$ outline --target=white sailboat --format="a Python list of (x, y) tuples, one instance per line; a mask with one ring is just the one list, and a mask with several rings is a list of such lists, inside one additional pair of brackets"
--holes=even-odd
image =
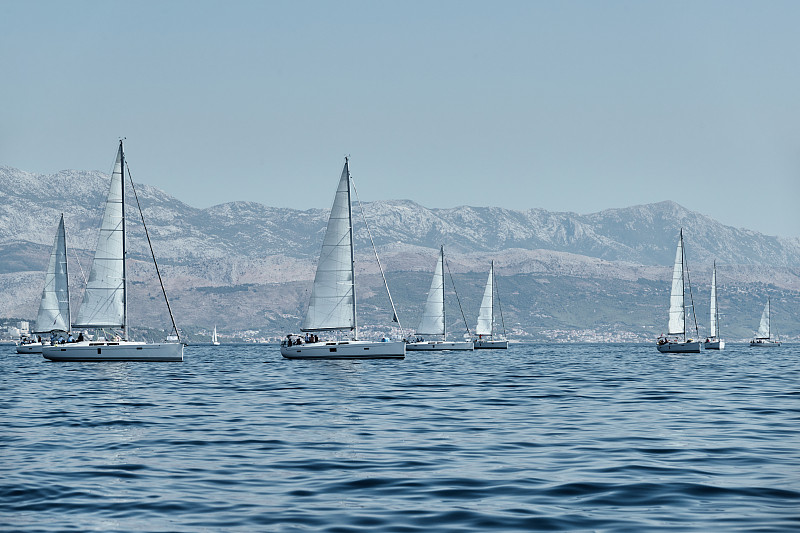
[[(51, 335), (57, 333), (65, 334), (70, 331), (70, 307), (67, 262), (66, 240), (63, 213), (59, 222), (46, 273), (45, 282), (41, 297), (35, 328), (32, 333), (40, 335)], [(16, 349), (17, 353), (42, 353), (43, 344), (50, 344), (49, 339), (43, 339), (42, 342), (24, 342), (18, 345)]]
[(703, 347), (707, 350), (723, 350), (725, 346), (725, 341), (718, 337), (719, 333), (719, 317), (717, 300), (716, 267), (715, 260), (713, 266), (711, 291), (710, 310), (710, 336), (706, 340)]
[[(74, 327), (81, 328), (121, 330), (121, 335), (115, 335), (113, 339), (98, 337), (92, 341), (88, 340), (43, 348), (42, 354), (47, 359), (54, 361), (183, 361), (183, 349), (165, 291), (164, 295), (178, 342), (150, 343), (130, 341), (128, 333), (127, 300), (125, 205), (125, 192), (124, 179), (125, 159), (122, 141), (120, 141), (91, 271)], [(153, 256), (159, 280), (161, 276)]]
[(416, 340), (407, 344), (406, 349), (410, 351), (474, 350), (474, 345), (473, 341), (447, 341), (445, 299), (444, 258), (442, 245), (437, 261), (433, 277), (424, 309), (422, 318), (416, 332), (417, 336), (428, 335), (442, 336), (442, 340), (425, 340), (420, 337)]
[(508, 349), (508, 342), (505, 338), (505, 333), (504, 322), (502, 319), (502, 311), (500, 308), (501, 320), (503, 324), (503, 339), (494, 339), (494, 315), (495, 285), (493, 266), (493, 260), (490, 265), (489, 273), (480, 309), (475, 332), (477, 336), (474, 340), (474, 349)]
[(750, 346), (755, 347), (775, 347), (780, 346), (780, 342), (771, 336), (771, 311), (770, 300), (769, 297), (763, 311), (758, 330), (755, 336), (750, 342)]
[[(282, 356), (289, 359), (354, 359), (405, 358), (405, 343), (400, 341), (371, 342), (358, 339), (352, 222), (351, 182), (348, 157), (345, 162), (331, 210), (313, 285), (307, 312), (300, 329), (307, 335), (287, 335), (280, 347)], [(326, 331), (352, 331), (352, 340), (320, 340), (315, 332)]]
[[(686, 338), (686, 303), (684, 277), (688, 280), (688, 270), (685, 266), (685, 255), (682, 232), (681, 228), (675, 259), (671, 289), (668, 328), (668, 335), (659, 338), (657, 344), (658, 352), (667, 353), (699, 353), (701, 349), (701, 342)], [(695, 317), (690, 285), (690, 298), (692, 313)]]
[(212, 345), (217, 346), (221, 344), (218, 340), (217, 331), (216, 325), (215, 325), (212, 332), (211, 343)]

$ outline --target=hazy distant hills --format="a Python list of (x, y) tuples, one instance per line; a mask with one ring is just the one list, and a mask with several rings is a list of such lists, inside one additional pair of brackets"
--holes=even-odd
[[(728, 226), (669, 201), (583, 215), (534, 209), (518, 211), (494, 207), (427, 208), (410, 201), (383, 201), (364, 204), (364, 212), (399, 304), (412, 328), (428, 287), (436, 248), (443, 243), (455, 274), (471, 287), (460, 289), (468, 303), (476, 305), (489, 261), (495, 259), (498, 273), (517, 288), (517, 296), (508, 294), (510, 318), (526, 333), (562, 328), (636, 332), (664, 321), (669, 274), (679, 230), (682, 226), (699, 298), (703, 293), (712, 259), (720, 266), (720, 283), (736, 287), (736, 293), (750, 295), (738, 306), (747, 306), (740, 330), (755, 328), (754, 308), (769, 291), (778, 291), (795, 318), (791, 330), (798, 330), (796, 304), (800, 290), (800, 239), (775, 237)], [(251, 202), (233, 202), (202, 209), (193, 208), (151, 186), (136, 185), (157, 254), (184, 325), (271, 329), (295, 327), (304, 307), (327, 218), (327, 209), (302, 210), (297, 206), (270, 207)], [(35, 316), (44, 270), (60, 212), (64, 212), (69, 242), (84, 269), (88, 269), (108, 184), (108, 176), (98, 172), (63, 171), (53, 175), (37, 175), (6, 167), (0, 170), (0, 316)], [(373, 261), (359, 261), (362, 310), (377, 322), (381, 321), (377, 271)], [(142, 322), (158, 322), (164, 315), (150, 300), (154, 287), (146, 264), (132, 263), (133, 279), (141, 278), (139, 290), (147, 292), (145, 306), (132, 295), (132, 316), (138, 310)], [(133, 260), (145, 258), (147, 249), (132, 194), (128, 194), (130, 249)], [(578, 307), (555, 313), (553, 295), (546, 290), (558, 286), (560, 302), (582, 295), (576, 303), (595, 300), (605, 319), (592, 321)], [(358, 256), (368, 258), (372, 252), (358, 205), (354, 206)], [(643, 305), (648, 306), (626, 322), (618, 318)], [(79, 270), (71, 267), (73, 286), (81, 286)]]

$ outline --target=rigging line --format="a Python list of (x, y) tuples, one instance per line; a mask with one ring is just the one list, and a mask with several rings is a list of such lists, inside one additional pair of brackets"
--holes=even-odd
[(498, 306), (500, 312), (502, 328), (503, 328), (503, 338), (507, 338), (504, 322), (503, 314), (502, 309), (501, 300), (499, 296), (499, 286), (497, 285), (496, 278), (494, 271), (494, 267), (492, 268), (493, 284), (498, 294), (497, 300)]
[(371, 232), (364, 213), (363, 205), (359, 198), (353, 177), (350, 175), (350, 180), (359, 205), (360, 211), (371, 242), (372, 248), (375, 255), (377, 264), (382, 277), (393, 312), (393, 321), (397, 322), (398, 326), (402, 332), (402, 327), (388, 285), (382, 266), (379, 259)]
[(689, 274), (689, 268), (688, 261), (686, 257), (685, 247), (683, 247), (683, 259), (686, 266), (686, 274), (687, 284), (689, 285), (690, 299), (692, 309), (692, 313), (695, 324), (696, 333), (696, 337), (700, 338), (699, 337), (699, 330), (697, 320), (696, 313), (693, 301), (693, 296)]
[[(178, 330), (164, 286), (159, 267), (157, 263), (147, 227), (144, 218), (132, 177), (127, 161), (126, 159), (125, 165), (128, 170), (129, 177), (134, 194), (149, 246), (154, 263), (155, 268), (159, 281), (172, 323), (175, 333), (178, 338), (178, 342), (181, 342), (179, 330)], [(123, 177), (123, 183), (124, 181), (124, 174)]]
[(460, 298), (456, 289), (452, 273), (449, 267), (449, 263), (445, 258), (445, 262), (447, 269), (448, 273), (450, 277), (453, 288), (456, 295), (457, 301), (464, 321), (465, 327), (470, 338), (472, 337), (472, 335), (465, 316), (463, 309), (461, 305)]
[(87, 279), (83, 270), (78, 256), (74, 249), (73, 250), (74, 259), (78, 266), (83, 280), (85, 286), (88, 282)]

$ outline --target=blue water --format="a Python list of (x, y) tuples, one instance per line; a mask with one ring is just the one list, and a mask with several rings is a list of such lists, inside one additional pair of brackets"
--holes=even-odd
[(506, 351), (438, 354), (412, 353), (403, 361), (332, 362), (283, 360), (275, 346), (187, 347), (185, 363), (49, 363), (39, 356), (14, 354), (13, 347), (0, 346), (0, 529), (15, 531), (235, 531), (416, 532), (439, 531), (798, 531), (800, 522), (800, 346), (766, 349), (732, 346), (722, 353), (663, 356), (653, 346), (561, 345), (517, 345)]

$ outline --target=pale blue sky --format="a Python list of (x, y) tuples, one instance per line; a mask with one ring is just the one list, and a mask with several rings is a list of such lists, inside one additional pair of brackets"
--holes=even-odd
[(481, 205), (586, 212), (671, 199), (726, 223), (771, 234), (800, 235), (800, 2), (632, 2), (301, 1), (271, 2), (155, 1), (1, 1), (0, 8), (0, 164), (46, 174), (67, 168), (110, 170), (118, 137), (124, 135), (133, 176), (200, 208), (233, 200), (251, 200), (274, 206), (329, 207), (345, 154), (352, 155), (352, 169), (362, 200), (411, 199), (430, 207)]

